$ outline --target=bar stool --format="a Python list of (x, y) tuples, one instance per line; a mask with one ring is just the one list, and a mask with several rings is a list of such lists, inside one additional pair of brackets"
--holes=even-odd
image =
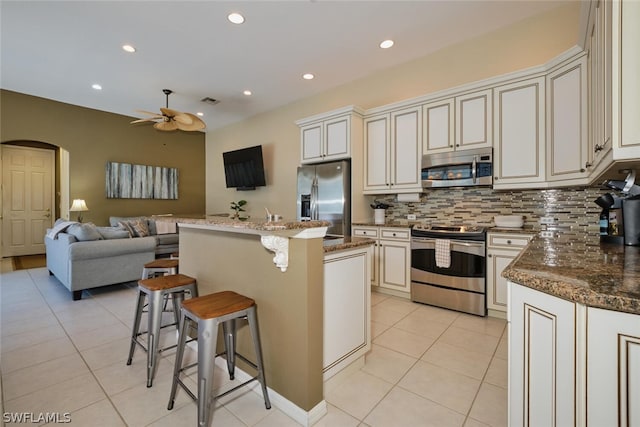
[(178, 273), (179, 261), (178, 259), (171, 259), (161, 258), (144, 264), (142, 279), (146, 279), (150, 277), (154, 277), (158, 275), (165, 275), (176, 274)]
[[(127, 365), (131, 365), (134, 352), (136, 345), (140, 345), (147, 353), (147, 387), (151, 387), (155, 371), (158, 353), (177, 346), (170, 346), (162, 349), (158, 348), (160, 329), (167, 326), (180, 325), (179, 320), (180, 305), (184, 300), (185, 292), (189, 292), (192, 298), (197, 297), (198, 293), (195, 279), (184, 274), (175, 274), (139, 280), (136, 310)], [(161, 321), (163, 310), (163, 301), (168, 294), (172, 296), (175, 323), (161, 326)], [(142, 314), (145, 304), (145, 296), (148, 300), (148, 327), (146, 332), (139, 332)], [(147, 346), (145, 347), (137, 338), (147, 332)]]
[[(255, 301), (249, 298), (231, 291), (225, 291), (186, 300), (182, 303), (180, 326), (172, 385), (168, 407), (169, 411), (173, 408), (178, 384), (181, 386), (191, 398), (197, 401), (198, 409), (198, 426), (208, 426), (214, 401), (219, 398), (257, 379), (261, 384), (266, 409), (271, 409), (265, 378)], [(256, 376), (226, 392), (216, 396), (212, 396), (213, 375), (215, 364), (215, 357), (226, 353), (227, 365), (231, 380), (234, 376), (235, 362), (237, 356), (258, 371)], [(182, 367), (182, 361), (186, 344), (187, 318), (197, 323), (198, 357), (198, 392), (196, 397), (183, 382), (180, 378), (180, 372), (194, 365)], [(247, 318), (254, 346), (256, 357), (256, 364), (237, 353), (235, 348), (236, 334), (236, 320)], [(218, 328), (219, 324), (223, 325), (225, 352), (216, 355)]]

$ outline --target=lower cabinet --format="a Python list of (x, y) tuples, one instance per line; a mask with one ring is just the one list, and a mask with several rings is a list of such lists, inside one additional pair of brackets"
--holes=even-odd
[(409, 298), (411, 281), (410, 277), (411, 263), (410, 228), (353, 226), (352, 232), (354, 236), (365, 237), (376, 239), (374, 250), (372, 272), (372, 286), (378, 286), (380, 291), (403, 297)]
[(324, 256), (324, 322), (323, 377), (325, 381), (356, 360), (364, 356), (371, 348), (370, 310), (371, 304), (370, 298), (371, 286), (370, 268), (373, 246), (369, 246), (337, 252), (330, 252)]
[(491, 315), (506, 316), (508, 300), (507, 289), (507, 279), (502, 277), (502, 272), (521, 251), (527, 244), (534, 235), (528, 234), (517, 234), (493, 233), (489, 232), (487, 235), (487, 280), (486, 284), (487, 294), (487, 309), (496, 311), (500, 313), (490, 313)]
[(640, 360), (640, 315), (588, 307), (513, 283), (509, 282), (509, 426), (640, 426)]

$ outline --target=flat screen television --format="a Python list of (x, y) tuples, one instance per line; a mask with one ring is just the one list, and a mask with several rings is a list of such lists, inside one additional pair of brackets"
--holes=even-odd
[(247, 190), (255, 190), (256, 187), (262, 186), (266, 186), (262, 152), (262, 145), (249, 147), (223, 153), (223, 159), (226, 183), (226, 188), (235, 188), (240, 191)]

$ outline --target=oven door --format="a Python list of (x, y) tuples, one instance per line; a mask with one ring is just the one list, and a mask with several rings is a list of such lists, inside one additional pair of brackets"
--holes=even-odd
[(411, 281), (415, 282), (434, 285), (449, 288), (481, 293), (485, 293), (485, 271), (486, 267), (485, 256), (485, 242), (472, 241), (450, 240), (450, 254), (451, 262), (449, 268), (441, 268), (436, 265), (435, 248), (436, 238), (412, 237), (411, 246)]

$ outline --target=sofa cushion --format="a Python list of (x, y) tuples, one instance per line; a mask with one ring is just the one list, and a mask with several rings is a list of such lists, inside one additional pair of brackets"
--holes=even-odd
[(119, 222), (120, 226), (128, 231), (132, 237), (146, 237), (150, 235), (146, 219), (137, 219), (129, 221), (123, 221)]
[(87, 241), (102, 240), (103, 238), (101, 234), (98, 231), (95, 225), (91, 223), (77, 223), (69, 226), (66, 231), (67, 233), (72, 235), (79, 241)]
[(156, 242), (158, 246), (163, 245), (177, 245), (179, 242), (179, 238), (178, 234), (158, 234), (160, 235), (152, 236), (156, 238)]
[(97, 231), (102, 235), (103, 239), (107, 240), (109, 239), (113, 239), (130, 238), (131, 236), (128, 230), (124, 229), (120, 227), (97, 227)]
[[(155, 220), (151, 218), (142, 216), (132, 217), (122, 217), (110, 216), (109, 219), (110, 224), (112, 227), (116, 227), (122, 222), (128, 222), (142, 220), (146, 221), (148, 230), (149, 230), (149, 235), (153, 235), (157, 234)], [(136, 233), (132, 233), (132, 237), (136, 237)]]

